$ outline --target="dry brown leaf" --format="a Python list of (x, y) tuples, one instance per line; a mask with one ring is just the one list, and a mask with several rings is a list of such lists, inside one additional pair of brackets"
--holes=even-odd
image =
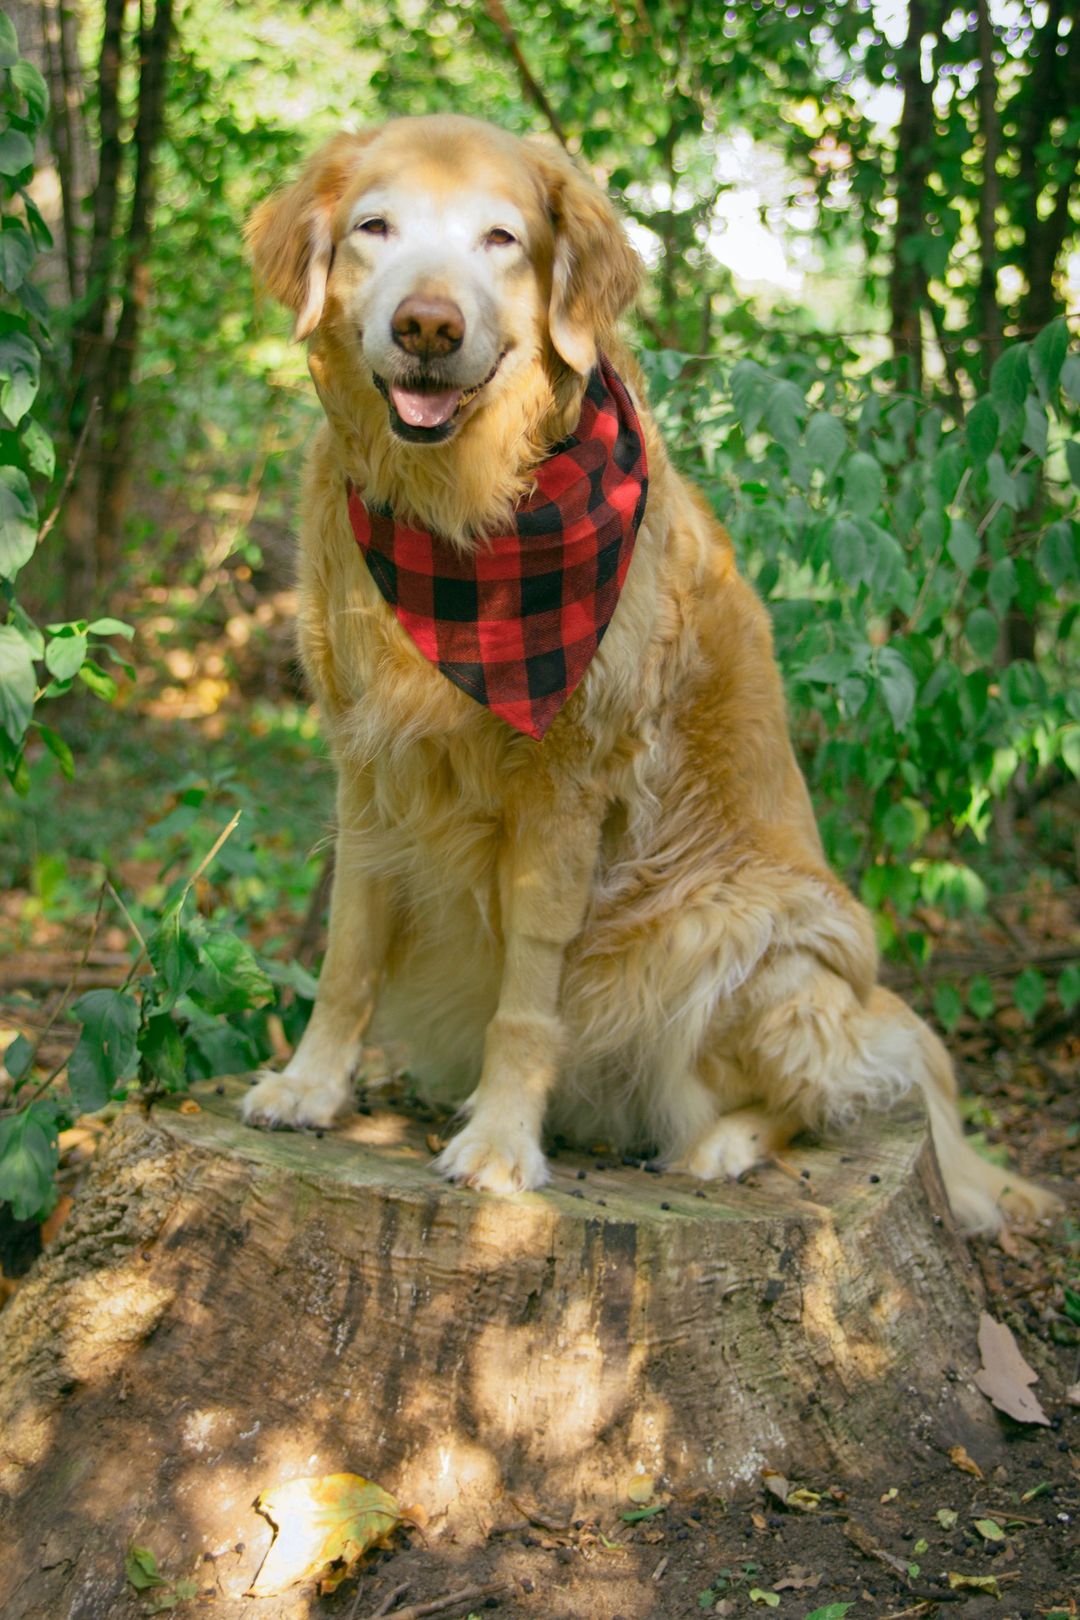
[(1068, 1387), (1065, 1393), (1065, 1399), (1068, 1404), (1073, 1406), (1080, 1407), (1080, 1381)]
[(787, 1576), (773, 1583), (773, 1591), (780, 1592), (786, 1590), (814, 1590), (819, 1586), (822, 1579), (822, 1573), (812, 1573), (802, 1566), (791, 1566)]
[(627, 1489), (627, 1495), (630, 1501), (639, 1506), (646, 1504), (652, 1499), (655, 1487), (653, 1477), (642, 1474), (638, 1474), (632, 1478)]
[(320, 1591), (332, 1593), (369, 1548), (385, 1540), (402, 1519), (396, 1500), (378, 1486), (355, 1474), (343, 1473), (316, 1478), (297, 1479), (260, 1494), (254, 1506), (273, 1525), (276, 1535), (247, 1595), (262, 1597), (278, 1593), (303, 1580), (320, 1577)]
[(1019, 1422), (1049, 1426), (1049, 1420), (1030, 1387), (1039, 1377), (1025, 1360), (1010, 1328), (996, 1321), (985, 1310), (980, 1317), (978, 1340), (982, 1363), (974, 1378), (976, 1385), (992, 1402), (994, 1406)]
[(186, 1098), (179, 1104), (179, 1113), (187, 1115), (193, 1115), (201, 1113), (200, 1105), (192, 1098)]
[(949, 1449), (949, 1458), (955, 1467), (981, 1480), (985, 1477), (979, 1465), (970, 1456), (962, 1445), (957, 1445)]
[(766, 1489), (782, 1503), (786, 1505), (791, 1488), (790, 1483), (785, 1476), (778, 1471), (771, 1469), (763, 1469), (762, 1474), (762, 1480)]

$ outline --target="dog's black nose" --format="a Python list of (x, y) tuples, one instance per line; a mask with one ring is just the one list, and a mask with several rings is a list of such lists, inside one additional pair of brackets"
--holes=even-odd
[(395, 343), (409, 354), (422, 359), (443, 357), (456, 351), (462, 345), (465, 329), (465, 319), (459, 307), (450, 299), (412, 295), (403, 300), (396, 309), (390, 323)]

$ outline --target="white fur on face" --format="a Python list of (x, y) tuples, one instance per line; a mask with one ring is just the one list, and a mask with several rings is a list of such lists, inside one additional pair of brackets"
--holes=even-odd
[[(413, 186), (382, 183), (363, 194), (350, 211), (348, 230), (337, 248), (344, 264), (362, 274), (358, 292), (349, 299), (348, 311), (360, 329), (363, 355), (373, 371), (388, 382), (415, 376), (421, 366), (395, 344), (390, 323), (401, 301), (414, 294), (451, 299), (460, 309), (466, 325), (461, 349), (423, 367), (450, 387), (472, 388), (484, 381), (521, 327), (520, 317), (512, 322), (509, 316), (528, 292), (526, 226), (521, 212), (503, 196), (477, 192), (440, 198)], [(385, 234), (373, 234), (361, 228), (372, 219), (385, 221)], [(509, 243), (490, 241), (491, 231), (504, 231), (516, 239)]]

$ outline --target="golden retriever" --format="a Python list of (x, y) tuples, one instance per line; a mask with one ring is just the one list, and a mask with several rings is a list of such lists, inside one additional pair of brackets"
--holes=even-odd
[[(639, 264), (607, 199), (562, 152), (461, 116), (407, 118), (333, 140), (249, 222), (256, 275), (294, 313), (326, 419), (309, 456), (302, 502), (300, 629), (302, 653), (331, 736), (338, 772), (337, 858), (326, 956), (310, 1026), (285, 1070), (263, 1075), (244, 1102), (251, 1123), (323, 1127), (345, 1110), (364, 1033), (406, 1041), (417, 1081), (468, 1116), (437, 1162), (442, 1175), (479, 1189), (508, 1194), (545, 1183), (542, 1131), (656, 1152), (666, 1165), (702, 1178), (737, 1177), (806, 1129), (840, 1124), (921, 1085), (953, 1211), (968, 1228), (994, 1228), (1003, 1209), (1043, 1214), (1053, 1198), (978, 1157), (961, 1136), (950, 1059), (927, 1025), (877, 983), (871, 919), (826, 865), (807, 790), (793, 754), (766, 611), (737, 573), (729, 540), (698, 493), (673, 469), (649, 412), (640, 373), (613, 328), (639, 287)], [(649, 475), (647, 505), (614, 616), (584, 675), (539, 742), (451, 683), (422, 653), (376, 586), (349, 519), (349, 489), (467, 557), (514, 520), (550, 450), (573, 432), (600, 352), (624, 381), (643, 430)]]

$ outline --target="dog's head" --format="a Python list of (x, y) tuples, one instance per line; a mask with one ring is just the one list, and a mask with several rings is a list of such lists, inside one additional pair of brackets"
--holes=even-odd
[(587, 375), (608, 332), (637, 289), (639, 264), (605, 196), (559, 151), (467, 118), (439, 116), (396, 120), (370, 132), (338, 136), (313, 157), (294, 184), (260, 206), (247, 227), (257, 274), (272, 293), (295, 312), (297, 338), (328, 334), (335, 351), (357, 366), (385, 401), (389, 429), (398, 441), (438, 446), (507, 392), (529, 367)]

